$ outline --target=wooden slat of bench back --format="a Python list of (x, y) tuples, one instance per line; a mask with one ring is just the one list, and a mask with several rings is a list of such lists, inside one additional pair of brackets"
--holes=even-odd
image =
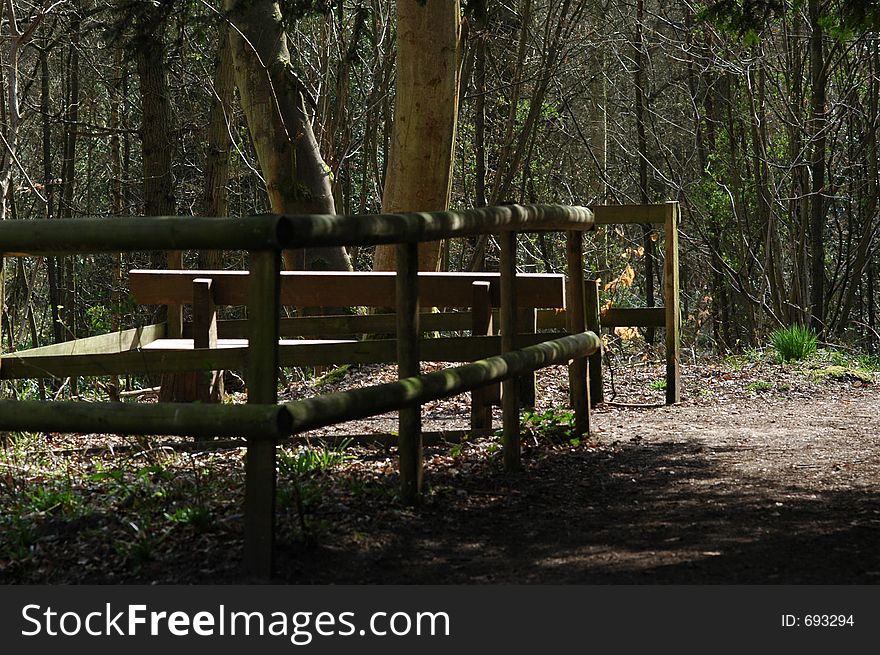
[[(305, 307), (346, 307), (351, 306), (382, 307), (393, 306), (395, 297), (395, 272), (312, 272), (286, 271), (282, 273), (281, 288), (282, 305)], [(248, 271), (133, 270), (129, 272), (130, 289), (136, 301), (141, 304), (192, 304), (192, 281), (197, 278), (211, 278), (214, 301), (217, 305), (247, 305), (248, 283)], [(430, 273), (419, 273), (421, 306), (470, 307), (473, 301), (472, 282), (485, 280), (491, 283), (492, 302), (496, 307), (499, 301), (499, 273)], [(555, 274), (518, 274), (517, 279), (517, 303), (520, 308), (565, 308), (564, 276)]]

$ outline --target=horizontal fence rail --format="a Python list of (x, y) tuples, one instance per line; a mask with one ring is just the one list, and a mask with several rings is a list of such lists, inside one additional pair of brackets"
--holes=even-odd
[(154, 435), (209, 437), (238, 437), (281, 438), (291, 434), (291, 417), (281, 406), (256, 404), (226, 405), (172, 403), (93, 403), (81, 401), (24, 401), (0, 400), (0, 429), (14, 431), (69, 432), (92, 434)]
[(220, 218), (207, 217), (132, 217), (76, 218), (61, 220), (7, 220), (0, 223), (0, 249), (7, 255), (51, 255), (189, 249), (214, 250), (261, 250), (282, 248), (289, 222), (285, 217), (273, 215)]
[(525, 232), (534, 231), (591, 230), (594, 224), (593, 212), (589, 208), (548, 205), (512, 205), (456, 211), (367, 215), (266, 215), (233, 218), (219, 217), (137, 217), (77, 218), (64, 220), (8, 220), (0, 223), (0, 249), (8, 255), (42, 255), (159, 250), (265, 250), (328, 246), (370, 245), (419, 242), (512, 230)]
[(541, 368), (592, 354), (601, 347), (599, 337), (590, 331), (575, 335), (570, 335), (464, 365), (394, 382), (277, 405), (250, 404), (236, 405), (175, 404), (173, 413), (167, 412), (167, 404), (116, 404), (69, 401), (20, 401), (0, 400), (0, 423), (6, 430), (43, 431), (210, 437), (247, 437), (272, 440), (334, 424), (367, 417), (463, 393)]
[(589, 208), (554, 205), (508, 205), (456, 211), (390, 214), (361, 216), (289, 216), (295, 235), (287, 247), (355, 245), (373, 245), (429, 241), (488, 233), (511, 231), (525, 232), (538, 231), (592, 230), (594, 226), (593, 212)]
[(591, 355), (602, 346), (599, 337), (590, 331), (579, 334), (570, 335), (464, 365), (398, 381), (286, 403), (286, 407), (292, 417), (292, 431), (297, 433), (351, 420), (372, 416), (405, 407), (417, 406), (430, 401), (452, 396), (515, 377), (525, 373), (580, 357)]

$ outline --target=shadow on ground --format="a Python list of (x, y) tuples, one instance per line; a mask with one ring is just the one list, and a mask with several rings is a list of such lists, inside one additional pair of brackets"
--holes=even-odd
[(880, 500), (874, 491), (817, 492), (806, 486), (774, 484), (773, 480), (738, 475), (718, 461), (723, 449), (707, 452), (695, 441), (653, 444), (633, 443), (602, 449), (536, 451), (523, 473), (511, 476), (500, 471), (496, 460), (475, 473), (455, 477), (453, 466), (431, 476), (433, 492), (422, 507), (410, 512), (368, 493), (345, 508), (364, 517), (353, 529), (341, 530), (330, 519), (316, 546), (281, 538), (277, 568), (279, 581), (310, 583), (708, 583), (843, 584), (880, 582)]

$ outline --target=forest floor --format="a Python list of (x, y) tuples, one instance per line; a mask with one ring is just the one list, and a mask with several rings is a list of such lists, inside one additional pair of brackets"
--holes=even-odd
[[(426, 447), (426, 495), (418, 508), (403, 507), (396, 499), (397, 475), (394, 449), (378, 445), (288, 447), (279, 456), (277, 582), (378, 584), (397, 583), (747, 583), (880, 584), (880, 379), (826, 353), (807, 364), (777, 365), (769, 355), (684, 362), (682, 404), (663, 406), (663, 368), (658, 361), (615, 366), (614, 389), (606, 379), (606, 399), (593, 414), (594, 431), (589, 441), (572, 441), (566, 430), (566, 373), (561, 366), (539, 373), (538, 411), (524, 431), (522, 472), (505, 474), (497, 436)], [(0, 583), (241, 583), (238, 570), (242, 549), (243, 448), (191, 449), (169, 440), (69, 435), (8, 435), (0, 462)], [(467, 427), (466, 396), (425, 406), (425, 430), (446, 430)], [(390, 368), (362, 367), (320, 384), (320, 392), (375, 382), (394, 374)], [(346, 432), (364, 433), (394, 430), (393, 416), (346, 425)], [(317, 382), (300, 380), (285, 391), (286, 399), (317, 393)]]

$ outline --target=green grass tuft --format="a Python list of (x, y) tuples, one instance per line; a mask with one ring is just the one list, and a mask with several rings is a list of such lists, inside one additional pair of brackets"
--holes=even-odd
[(771, 343), (776, 350), (779, 361), (783, 363), (790, 361), (797, 361), (805, 359), (814, 354), (817, 349), (818, 335), (810, 328), (798, 324), (775, 330), (770, 336)]

